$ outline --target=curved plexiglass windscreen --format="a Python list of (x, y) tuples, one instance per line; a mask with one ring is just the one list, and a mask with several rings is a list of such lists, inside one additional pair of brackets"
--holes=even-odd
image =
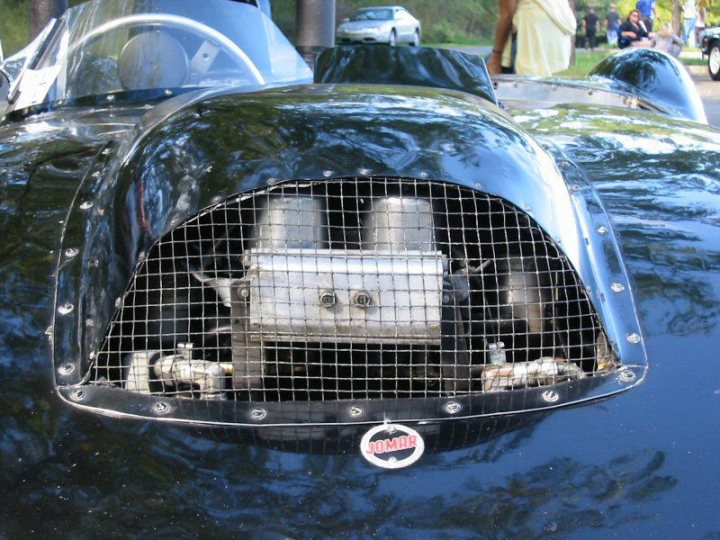
[(251, 5), (229, 0), (92, 0), (68, 11), (57, 23), (37, 60), (23, 72), (11, 108), (15, 109), (90, 96), (112, 95), (121, 92), (131, 96), (136, 91), (158, 90), (170, 94), (179, 89), (233, 86), (251, 86), (309, 81), (312, 77), (311, 71), (286, 38), (263, 11)]

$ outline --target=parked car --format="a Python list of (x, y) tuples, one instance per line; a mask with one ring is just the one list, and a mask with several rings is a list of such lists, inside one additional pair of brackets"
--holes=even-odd
[(701, 39), (701, 48), (703, 56), (708, 58), (708, 68), (709, 74), (712, 79), (717, 81), (720, 80), (720, 27), (715, 27), (713, 28), (709, 28), (703, 31)]
[(384, 43), (393, 46), (404, 43), (414, 46), (419, 46), (421, 39), (421, 23), (405, 8), (398, 6), (379, 6), (360, 9), (348, 19), (344, 20), (336, 30), (336, 40), (338, 44), (361, 43), (365, 44)]
[(679, 62), (658, 50), (624, 50), (599, 64), (588, 82), (489, 76), (482, 59), (454, 51), (412, 47), (342, 46), (323, 53), (313, 74), (260, 8), (225, 0), (93, 0), (74, 7), (51, 25), (44, 41), (15, 78), (0, 128), (0, 498), (0, 536), (134, 537), (343, 536), (531, 537), (606, 535), (645, 537), (711, 536), (717, 529), (718, 382), (720, 138), (708, 125), (691, 81)]

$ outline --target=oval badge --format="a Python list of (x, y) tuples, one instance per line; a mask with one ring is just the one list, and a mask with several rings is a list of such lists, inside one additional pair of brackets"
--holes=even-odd
[(409, 466), (417, 461), (422, 455), (424, 451), (424, 441), (418, 432), (406, 426), (398, 424), (383, 424), (372, 428), (362, 437), (360, 445), (362, 455), (371, 463), (377, 466), (388, 469), (397, 469)]

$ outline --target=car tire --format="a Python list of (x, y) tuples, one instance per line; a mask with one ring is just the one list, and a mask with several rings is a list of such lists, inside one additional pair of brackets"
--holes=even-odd
[(388, 41), (388, 44), (392, 47), (396, 46), (397, 44), (397, 33), (395, 29), (392, 29), (390, 33)]
[(408, 44), (413, 47), (418, 47), (420, 44), (420, 34), (418, 29), (416, 29), (413, 35), (413, 40)]
[(709, 74), (712, 79), (716, 81), (720, 80), (720, 42), (716, 42), (711, 45), (708, 56), (708, 68)]

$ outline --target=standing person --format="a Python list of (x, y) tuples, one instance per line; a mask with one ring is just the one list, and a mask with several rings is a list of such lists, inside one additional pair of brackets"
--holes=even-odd
[(599, 20), (593, 7), (589, 7), (584, 18), (584, 23), (587, 41), (587, 45), (592, 53), (597, 44), (597, 32)]
[(618, 32), (621, 22), (621, 18), (616, 9), (616, 5), (611, 5), (606, 16), (606, 28), (608, 45), (617, 46), (618, 40)]
[(685, 34), (684, 35), (684, 39), (686, 44), (692, 47), (695, 47), (695, 29), (697, 18), (697, 13), (695, 5), (695, 0), (685, 0), (685, 1), (682, 7), (683, 13)]
[[(568, 0), (499, 0), (500, 17), (497, 23), (493, 50), (487, 62), (489, 73), (500, 73), (512, 68), (517, 74), (547, 76), (565, 69), (569, 66), (572, 43), (577, 27), (577, 22)], [(513, 28), (515, 38), (513, 47)]]
[(640, 12), (640, 17), (648, 32), (651, 32), (653, 28), (655, 16), (655, 0), (638, 0), (636, 5), (636, 9)]
[(695, 44), (698, 45), (701, 43), (702, 39), (701, 34), (705, 30), (706, 26), (706, 0), (700, 0), (697, 5), (697, 18), (695, 26)]

